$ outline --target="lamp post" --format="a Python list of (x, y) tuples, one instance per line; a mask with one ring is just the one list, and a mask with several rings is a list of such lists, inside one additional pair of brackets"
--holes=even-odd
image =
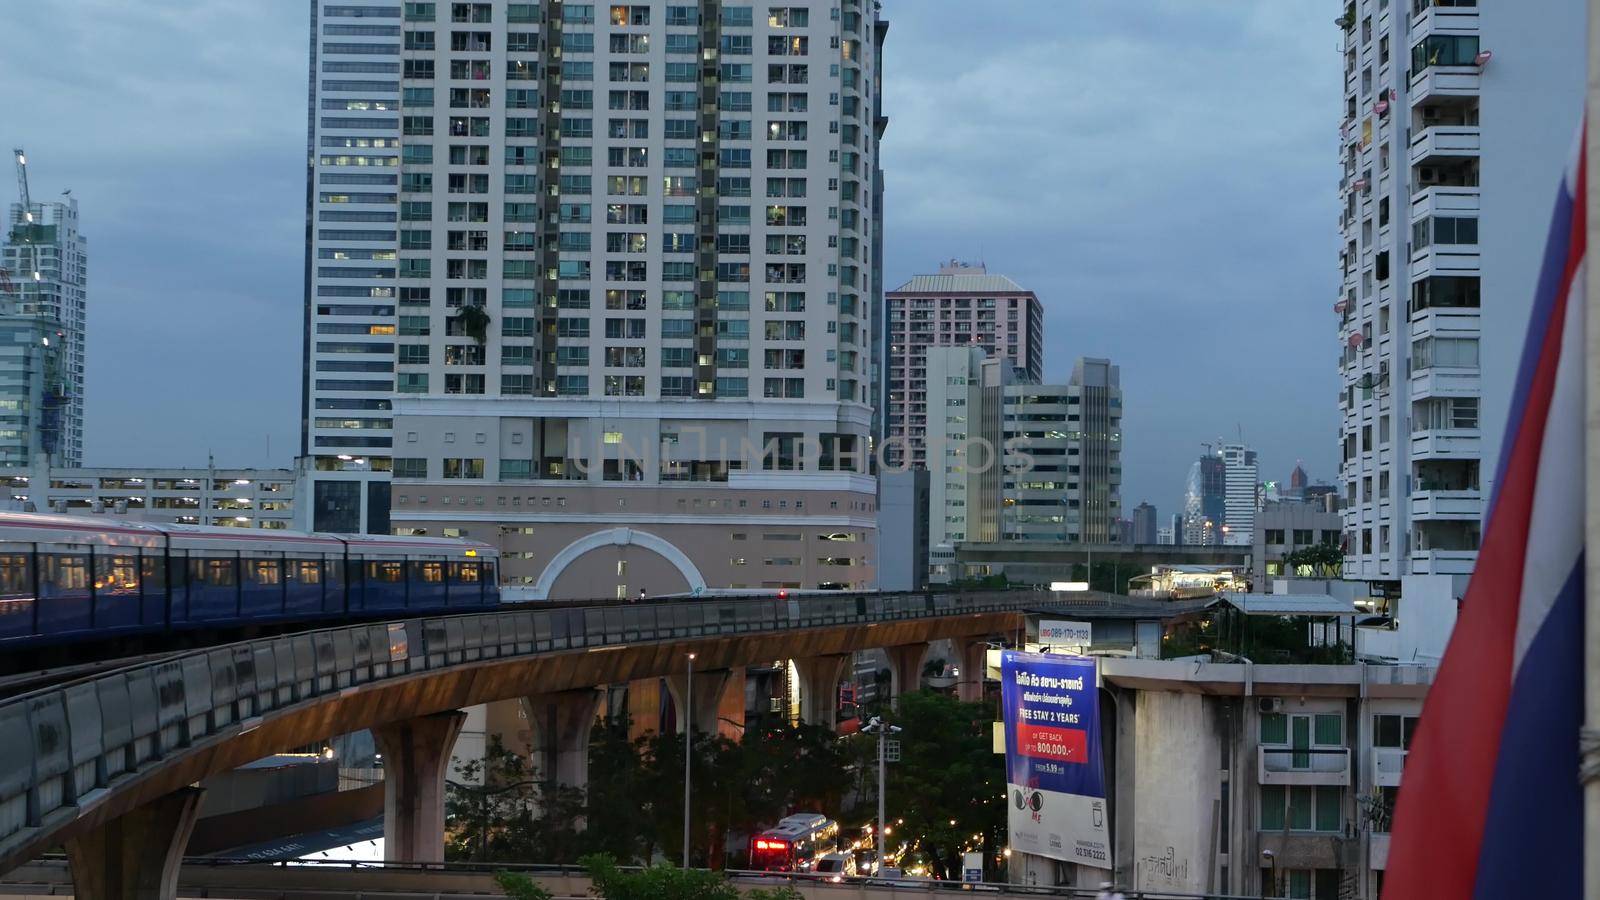
[(683, 834), (682, 867), (688, 870), (690, 861), (691, 789), (692, 730), (692, 687), (693, 665), (695, 654), (691, 652), (687, 656), (686, 669), (687, 681), (684, 693), (684, 720), (685, 742)]
[(1271, 874), (1270, 877), (1271, 883), (1264, 894), (1269, 897), (1277, 895), (1278, 891), (1277, 866), (1275, 853), (1269, 849), (1261, 851), (1261, 855), (1269, 865)]
[(886, 823), (885, 800), (886, 768), (886, 743), (888, 735), (898, 733), (903, 729), (883, 722), (880, 717), (873, 716), (861, 731), (865, 733), (874, 734), (878, 737), (878, 814), (877, 843), (877, 867), (880, 872), (885, 864), (886, 844)]

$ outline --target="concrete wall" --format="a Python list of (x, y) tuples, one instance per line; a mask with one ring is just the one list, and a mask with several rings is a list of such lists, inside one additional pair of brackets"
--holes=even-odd
[(1130, 887), (1135, 889), (1198, 893), (1210, 889), (1220, 798), (1220, 744), (1207, 698), (1202, 694), (1159, 691), (1140, 692), (1134, 714), (1133, 773), (1138, 779), (1133, 809)]
[(924, 469), (885, 472), (879, 476), (877, 588), (882, 591), (907, 591), (923, 589), (927, 585), (929, 493), (928, 472)]

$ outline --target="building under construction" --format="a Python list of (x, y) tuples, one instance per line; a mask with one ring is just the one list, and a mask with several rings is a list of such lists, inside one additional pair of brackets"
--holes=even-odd
[(38, 202), (30, 194), (25, 153), (14, 150), (19, 201), (10, 204), (0, 252), (0, 468), (28, 467), (46, 463), (66, 468), (82, 465), (87, 243), (79, 231), (77, 202), (66, 191), (54, 202)]

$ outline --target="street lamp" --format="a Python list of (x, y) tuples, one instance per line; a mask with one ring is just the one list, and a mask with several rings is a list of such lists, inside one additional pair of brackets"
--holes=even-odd
[(685, 742), (683, 839), (682, 866), (686, 871), (689, 867), (690, 853), (690, 826), (692, 730), (692, 686), (693, 664), (695, 653), (691, 652), (687, 654), (686, 670), (687, 681), (684, 693), (684, 720)]
[(1268, 864), (1270, 868), (1271, 875), (1270, 876), (1271, 882), (1267, 892), (1263, 892), (1268, 896), (1272, 896), (1278, 894), (1278, 881), (1276, 871), (1276, 857), (1274, 851), (1269, 849), (1261, 850), (1261, 855)]
[(887, 829), (886, 824), (885, 801), (886, 767), (886, 742), (888, 735), (898, 733), (903, 729), (883, 722), (880, 717), (875, 716), (860, 730), (865, 733), (878, 735), (878, 818), (877, 841), (877, 867), (880, 872), (885, 862)]

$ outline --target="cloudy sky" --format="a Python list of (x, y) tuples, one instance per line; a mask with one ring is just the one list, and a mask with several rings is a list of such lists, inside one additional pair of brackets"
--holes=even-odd
[[(1261, 452), (1264, 477), (1284, 477), (1299, 458), (1314, 476), (1332, 477), (1335, 451), (1336, 132), (1339, 107), (1338, 0), (886, 0), (886, 273), (890, 287), (951, 257), (982, 261), (1039, 293), (1046, 308), (1046, 377), (1064, 379), (1078, 355), (1108, 356), (1121, 365), (1125, 404), (1125, 504), (1149, 500), (1171, 513), (1201, 442), (1242, 435)], [(0, 138), (28, 149), (33, 194), (46, 200), (72, 188), (90, 240), (88, 464), (186, 464), (287, 465), (298, 446), (308, 28), (306, 2), (229, 0), (54, 0), (10, 9), (1, 72)]]

